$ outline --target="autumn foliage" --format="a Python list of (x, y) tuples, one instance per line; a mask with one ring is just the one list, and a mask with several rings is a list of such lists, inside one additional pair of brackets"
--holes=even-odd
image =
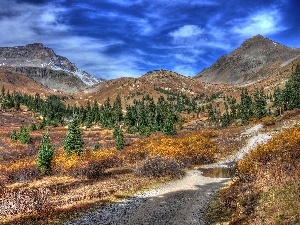
[(236, 180), (228, 187), (222, 190), (218, 195), (216, 199), (211, 205), (208, 215), (210, 215), (211, 222), (229, 222), (229, 224), (298, 224), (300, 220), (300, 197), (299, 193), (300, 187), (300, 127), (295, 127), (286, 130), (276, 135), (268, 142), (259, 146), (246, 157), (238, 163)]
[(118, 152), (113, 148), (111, 149), (107, 149), (99, 151), (94, 151), (81, 156), (76, 154), (68, 155), (61, 154), (56, 156), (53, 163), (54, 165), (54, 170), (59, 174), (64, 174), (69, 175), (80, 178), (99, 178), (103, 173), (106, 169), (122, 165), (122, 158)]

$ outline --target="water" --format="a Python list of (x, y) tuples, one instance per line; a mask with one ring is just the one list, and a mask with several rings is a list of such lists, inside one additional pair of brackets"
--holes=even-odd
[(217, 178), (231, 178), (234, 174), (234, 169), (232, 168), (227, 168), (218, 167), (214, 168), (199, 168), (199, 169), (202, 173), (202, 175), (206, 177)]

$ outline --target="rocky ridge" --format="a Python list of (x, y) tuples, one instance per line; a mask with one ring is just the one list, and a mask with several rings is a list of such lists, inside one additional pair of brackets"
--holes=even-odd
[[(56, 89), (68, 92), (75, 92), (87, 86), (93, 85), (101, 81), (86, 72), (79, 69), (65, 57), (57, 55), (51, 48), (46, 47), (40, 43), (35, 43), (33, 44), (29, 44), (25, 46), (9, 47), (0, 47), (0, 66), (10, 68), (10, 70), (25, 74), (38, 82), (51, 89)], [(57, 84), (58, 80), (60, 84)]]

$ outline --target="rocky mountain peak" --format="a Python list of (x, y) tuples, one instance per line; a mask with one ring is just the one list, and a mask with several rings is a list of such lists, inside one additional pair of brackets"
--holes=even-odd
[(196, 77), (205, 82), (235, 84), (244, 84), (254, 82), (268, 76), (268, 70), (272, 67), (273, 69), (279, 66), (283, 65), (287, 62), (300, 56), (300, 49), (290, 48), (260, 35), (257, 35), (244, 41), (239, 47), (229, 54), (221, 57), (210, 67), (199, 73)]
[[(10, 67), (15, 69), (15, 71), (20, 72), (32, 77), (33, 76), (37, 77), (41, 76), (44, 77), (51, 73), (53, 77), (54, 74), (59, 72), (60, 74), (64, 73), (66, 75), (72, 76), (79, 80), (83, 82), (82, 87), (85, 85), (91, 86), (99, 82), (99, 80), (86, 72), (81, 70), (77, 68), (75, 64), (71, 62), (65, 57), (58, 55), (50, 48), (46, 47), (41, 43), (35, 43), (31, 44), (28, 44), (24, 46), (8, 47), (0, 47), (0, 66)], [(40, 79), (37, 80), (40, 82)]]

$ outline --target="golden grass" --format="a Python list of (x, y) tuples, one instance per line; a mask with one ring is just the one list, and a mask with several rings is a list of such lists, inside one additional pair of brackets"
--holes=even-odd
[(221, 190), (210, 206), (208, 214), (212, 224), (223, 222), (228, 222), (228, 224), (299, 224), (300, 218), (300, 170), (300, 127), (294, 127), (286, 130), (275, 136), (267, 143), (259, 146), (253, 151), (246, 158), (239, 162), (237, 167), (238, 175), (237, 179), (228, 187)]

